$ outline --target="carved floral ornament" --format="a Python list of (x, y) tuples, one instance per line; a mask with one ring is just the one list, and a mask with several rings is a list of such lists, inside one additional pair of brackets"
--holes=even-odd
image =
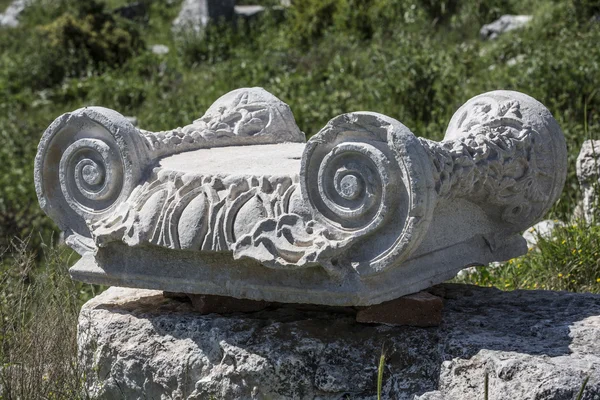
[(35, 168), (37, 194), (43, 209), (66, 233), (67, 243), (84, 256), (70, 271), (74, 278), (91, 282), (277, 301), (351, 305), (373, 304), (416, 291), (449, 278), (464, 266), (508, 259), (527, 250), (519, 233), (541, 219), (560, 194), (566, 177), (566, 146), (562, 132), (548, 110), (534, 99), (519, 92), (495, 91), (472, 98), (455, 113), (441, 143), (417, 137), (400, 122), (378, 113), (358, 112), (337, 116), (307, 142), (287, 105), (261, 88), (238, 89), (218, 99), (203, 117), (182, 128), (156, 133), (137, 129), (117, 112), (99, 107), (84, 108), (59, 117), (46, 129), (39, 146)]

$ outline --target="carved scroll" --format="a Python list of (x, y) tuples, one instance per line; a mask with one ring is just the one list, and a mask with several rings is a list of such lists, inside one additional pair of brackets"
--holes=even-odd
[[(464, 266), (506, 259), (520, 254), (527, 249), (519, 233), (542, 218), (560, 194), (566, 177), (566, 146), (562, 132), (546, 108), (532, 98), (518, 92), (495, 91), (472, 98), (455, 113), (441, 142), (416, 137), (407, 127), (387, 116), (367, 112), (349, 113), (334, 118), (306, 143), (287, 105), (261, 88), (235, 90), (218, 99), (202, 118), (183, 128), (158, 133), (138, 130), (116, 112), (100, 108), (81, 109), (58, 118), (43, 135), (36, 160), (36, 187), (42, 208), (67, 233), (68, 243), (85, 257), (74, 276), (93, 282), (122, 284), (281, 301), (301, 301), (331, 304), (370, 304), (415, 291), (447, 278)], [(139, 269), (143, 264), (123, 259), (128, 267), (119, 272), (117, 252), (132, 252), (149, 266), (164, 258), (177, 266), (155, 272), (171, 276), (163, 279)], [(304, 284), (311, 294), (297, 294)], [(183, 271), (194, 278), (189, 281), (179, 275)]]

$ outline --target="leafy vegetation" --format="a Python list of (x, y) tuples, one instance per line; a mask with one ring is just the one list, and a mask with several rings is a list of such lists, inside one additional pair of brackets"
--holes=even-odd
[(76, 337), (78, 312), (83, 302), (92, 297), (99, 288), (74, 282), (68, 277), (67, 266), (72, 262), (73, 253), (65, 248), (44, 247), (42, 268), (36, 265), (35, 256), (27, 249), (28, 242), (15, 240), (12, 244), (12, 255), (9, 259), (0, 256), (0, 399), (88, 399), (84, 385), (85, 376), (84, 369), (78, 364), (76, 356), (77, 352)]
[(531, 250), (527, 255), (511, 260), (499, 267), (477, 267), (463, 278), (457, 278), (459, 282), (471, 283), (483, 286), (496, 286), (504, 290), (521, 289), (532, 289), (582, 291), (600, 293), (600, 225), (588, 225), (581, 220), (576, 224), (563, 227), (558, 227), (550, 238), (538, 236), (537, 249)]

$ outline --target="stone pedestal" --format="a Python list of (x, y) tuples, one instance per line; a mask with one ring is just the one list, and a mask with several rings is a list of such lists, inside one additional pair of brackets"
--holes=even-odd
[(193, 312), (191, 303), (164, 297), (160, 291), (112, 288), (88, 302), (82, 309), (79, 321), (79, 358), (88, 369), (87, 378), (90, 391), (102, 399), (376, 399), (377, 365), (383, 348), (386, 355), (382, 399), (483, 399), (486, 373), (488, 377), (489, 399), (574, 399), (586, 376), (590, 376), (583, 399), (594, 399), (600, 396), (600, 295), (539, 291), (502, 292), (497, 289), (445, 284), (432, 288), (432, 293), (445, 299), (441, 326), (433, 328), (394, 327), (356, 323), (354, 314), (312, 307), (299, 309), (289, 306), (252, 313), (223, 316), (217, 314), (201, 315)]

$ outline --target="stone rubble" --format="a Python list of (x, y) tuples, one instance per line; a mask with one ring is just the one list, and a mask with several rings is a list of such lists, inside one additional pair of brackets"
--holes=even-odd
[(27, 7), (31, 0), (14, 0), (6, 9), (3, 13), (0, 13), (0, 27), (17, 27), (19, 24), (19, 18), (22, 13)]
[(565, 226), (564, 222), (557, 220), (543, 220), (526, 230), (523, 234), (523, 236), (527, 242), (528, 249), (531, 250), (537, 247), (538, 238), (541, 237), (545, 239), (550, 239), (552, 236), (555, 229), (560, 226)]
[(528, 24), (532, 20), (533, 16), (529, 15), (503, 15), (497, 20), (489, 24), (484, 25), (480, 30), (480, 37), (484, 40), (493, 40), (505, 33), (513, 30), (522, 28)]

